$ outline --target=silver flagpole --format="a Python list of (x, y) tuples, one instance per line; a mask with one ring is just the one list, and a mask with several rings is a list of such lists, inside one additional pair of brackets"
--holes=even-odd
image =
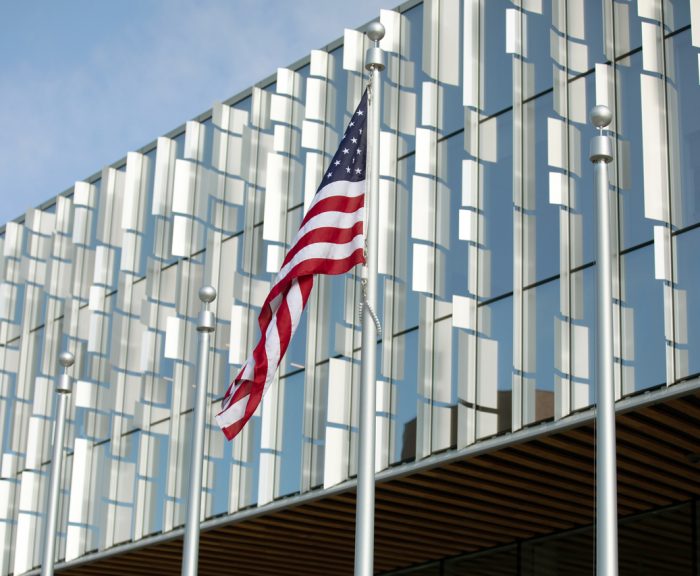
[(378, 214), (380, 114), (381, 106), (381, 72), (384, 68), (384, 55), (378, 44), (386, 32), (381, 22), (374, 22), (368, 27), (367, 36), (375, 44), (367, 50), (366, 67), (372, 74), (368, 123), (368, 143), (371, 151), (367, 195), (369, 200), (364, 204), (367, 211), (367, 247), (366, 264), (362, 269), (362, 281), (366, 289), (362, 327), (360, 410), (359, 419), (359, 444), (357, 490), (355, 550), (355, 576), (369, 576), (373, 575), (375, 490), (375, 476), (376, 360), (377, 330), (374, 312), (376, 308), (377, 294)]
[(598, 221), (597, 254), (597, 298), (598, 302), (597, 321), (597, 406), (596, 423), (597, 431), (596, 454), (596, 563), (598, 576), (618, 576), (617, 495), (616, 458), (615, 405), (613, 371), (613, 327), (610, 206), (608, 165), (613, 159), (612, 139), (602, 133), (602, 129), (610, 124), (613, 115), (605, 105), (592, 108), (591, 121), (600, 132), (591, 140), (590, 159), (593, 164), (597, 202)]
[(199, 316), (197, 330), (200, 334), (199, 362), (193, 421), (193, 432), (191, 438), (191, 453), (189, 487), (187, 515), (185, 529), (183, 557), (181, 572), (182, 576), (196, 576), (198, 571), (199, 538), (200, 534), (200, 513), (206, 415), (206, 407), (210, 342), (210, 336), (215, 330), (215, 316), (208, 308), (208, 304), (214, 301), (216, 297), (216, 290), (211, 286), (204, 286), (199, 291), (199, 298), (203, 304), (203, 308)]
[(59, 354), (59, 362), (64, 369), (64, 373), (60, 375), (56, 389), (58, 394), (57, 403), (57, 410), (54, 425), (53, 450), (50, 472), (49, 494), (48, 509), (44, 529), (44, 549), (41, 574), (45, 576), (53, 576), (54, 572), (55, 545), (61, 482), (64, 446), (65, 423), (68, 404), (73, 385), (72, 379), (67, 373), (68, 369), (74, 364), (74, 355), (66, 351)]

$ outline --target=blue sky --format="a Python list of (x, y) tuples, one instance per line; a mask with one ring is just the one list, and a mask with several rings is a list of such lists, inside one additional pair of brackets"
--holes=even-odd
[(343, 28), (356, 28), (377, 17), (381, 8), (394, 8), (401, 0), (3, 0), (0, 9), (0, 226), (47, 200), (145, 144), (249, 86), (343, 35)]

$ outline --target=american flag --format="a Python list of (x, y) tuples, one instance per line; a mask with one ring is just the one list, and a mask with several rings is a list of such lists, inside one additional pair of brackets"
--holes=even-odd
[(222, 410), (216, 415), (217, 422), (229, 440), (236, 436), (254, 413), (271, 382), (294, 334), (312, 288), (314, 274), (343, 274), (364, 260), (364, 238), (363, 234), (366, 155), (367, 90), (365, 91), (340, 144), (311, 203), (259, 315), (260, 339), (254, 350), (226, 391), (222, 403)]

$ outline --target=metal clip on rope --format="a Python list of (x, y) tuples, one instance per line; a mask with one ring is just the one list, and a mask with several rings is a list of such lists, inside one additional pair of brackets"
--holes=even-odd
[(375, 325), (378, 337), (381, 337), (382, 333), (382, 329), (381, 324), (377, 315), (371, 306), (367, 301), (367, 278), (368, 274), (367, 267), (363, 265), (361, 269), (361, 285), (362, 289), (361, 300), (358, 305), (359, 322), (362, 326), (364, 309), (365, 307)]

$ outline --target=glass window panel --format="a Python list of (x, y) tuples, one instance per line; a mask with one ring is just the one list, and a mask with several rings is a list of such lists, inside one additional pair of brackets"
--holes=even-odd
[(648, 246), (623, 255), (621, 259), (621, 288), (620, 299), (622, 358), (622, 394), (630, 394), (646, 388), (657, 386), (666, 381), (664, 321), (664, 305), (663, 282), (654, 278), (654, 255), (653, 246)]
[(462, 88), (463, 76), (462, 63), (463, 53), (463, 3), (455, 0), (451, 2), (440, 2), (440, 17), (441, 23), (439, 31), (440, 36), (438, 57), (440, 61), (439, 67), (441, 71), (438, 86), (440, 96), (438, 112), (440, 134), (446, 135), (464, 127), (463, 92)]
[(511, 292), (513, 288), (513, 202), (512, 198), (513, 174), (513, 133), (512, 110), (485, 121), (481, 128), (482, 148), (486, 147), (490, 151), (488, 157), (482, 153), (481, 166), (483, 176), (482, 197), (484, 231), (479, 264), (480, 283), (483, 287), (483, 298), (490, 298)]
[[(314, 368), (313, 399), (311, 419), (311, 436), (304, 435), (303, 440), (305, 444), (304, 449), (311, 451), (308, 474), (310, 478), (309, 482), (311, 489), (317, 488), (323, 485), (324, 477), (326, 438), (326, 425), (328, 418), (328, 402), (329, 362), (325, 361)], [(307, 400), (306, 405), (307, 412), (311, 402)]]
[[(295, 333), (289, 344), (287, 351), (280, 366), (280, 374), (282, 375), (304, 368), (306, 361), (307, 329), (309, 312), (305, 310), (301, 316)], [(287, 245), (282, 248), (285, 255), (299, 227), (302, 216), (302, 207), (299, 207), (289, 212), (287, 218)], [(314, 279), (314, 289), (317, 291), (318, 277)], [(319, 321), (325, 321), (325, 317), (319, 317)], [(273, 282), (276, 274), (271, 276), (271, 282)]]
[(280, 408), (282, 429), (278, 436), (279, 440), (280, 460), (279, 489), (276, 495), (280, 497), (299, 492), (301, 481), (302, 424), (304, 401), (304, 372), (299, 372), (279, 380), (281, 404)]
[(164, 518), (168, 461), (168, 431), (169, 421), (165, 420), (152, 426), (149, 431), (143, 433), (148, 435), (148, 447), (145, 503), (146, 509), (144, 513), (144, 535), (157, 533), (162, 531)]
[[(224, 440), (223, 457), (220, 461), (215, 461), (215, 478), (224, 478), (224, 485), (220, 490), (218, 486), (214, 486), (213, 499), (216, 503), (214, 510), (219, 508), (224, 497), (228, 497), (228, 510), (234, 511), (255, 505), (258, 497), (261, 445), (261, 416), (258, 414), (253, 416), (238, 435), (230, 442)], [(227, 466), (231, 469), (228, 474), (219, 467)], [(212, 434), (222, 434), (218, 428), (213, 430)]]
[(677, 508), (644, 515), (627, 521), (621, 520), (619, 528), (619, 562), (620, 574), (650, 575), (659, 574), (666, 576), (685, 576), (693, 573), (693, 525), (691, 504), (686, 504)]
[(417, 325), (419, 317), (419, 294), (412, 290), (412, 285), (414, 262), (413, 250), (416, 243), (411, 238), (412, 206), (412, 179), (416, 156), (412, 154), (399, 161), (398, 179), (396, 193), (396, 209), (394, 226), (395, 232), (394, 241), (395, 245), (394, 264), (394, 289), (395, 293), (392, 331), (396, 333)]
[(524, 109), (523, 145), (524, 149), (523, 168), (524, 173), (522, 206), (523, 214), (523, 256), (526, 263), (524, 274), (524, 282), (526, 286), (536, 281), (550, 277), (559, 273), (559, 249), (560, 233), (559, 221), (560, 207), (549, 202), (548, 130), (548, 121), (552, 111), (552, 91), (525, 104)]
[(700, 93), (698, 49), (691, 45), (690, 29), (667, 40), (668, 75), (667, 79), (668, 123), (670, 151), (673, 217), (673, 223), (678, 229), (700, 222), (700, 116), (697, 112)]
[(523, 296), (524, 302), (523, 366), (522, 415), (522, 424), (528, 424), (552, 418), (554, 413), (555, 352), (557, 345), (555, 338), (555, 323), (561, 321), (559, 310), (559, 278), (525, 291)]
[(92, 457), (92, 471), (90, 475), (90, 496), (88, 500), (88, 521), (89, 527), (86, 547), (86, 551), (94, 551), (104, 548), (104, 542), (107, 513), (107, 506), (109, 495), (111, 442), (107, 442), (95, 445)]
[[(604, 62), (608, 60), (604, 52), (604, 27), (603, 9), (608, 6), (605, 1), (599, 0), (594, 1), (586, 0), (567, 0), (568, 18), (568, 31), (570, 39), (569, 54), (570, 61), (569, 65), (573, 72), (578, 73), (594, 68), (595, 63)], [(578, 54), (585, 55), (580, 61), (586, 65), (580, 69), (572, 55)]]
[(690, 231), (677, 235), (674, 239), (676, 254), (676, 262), (674, 284), (674, 303), (675, 321), (674, 332), (676, 363), (676, 377), (680, 378), (699, 373), (700, 369), (700, 268), (697, 262), (697, 258), (700, 251), (700, 229), (696, 228)]
[(459, 344), (455, 337), (457, 332), (452, 329), (452, 318), (448, 317), (435, 323), (432, 336), (432, 344), (427, 344), (432, 350), (433, 357), (431, 378), (432, 386), (430, 402), (432, 410), (431, 449), (434, 452), (457, 446), (457, 416), (459, 348), (454, 348)]
[(616, 67), (617, 81), (616, 124), (618, 135), (614, 161), (610, 167), (617, 175), (619, 194), (619, 217), (621, 249), (625, 249), (649, 240), (653, 237), (653, 221), (645, 218), (644, 207), (643, 156), (642, 121), (640, 85), (640, 75), (642, 68), (642, 53), (638, 52), (617, 62)]
[[(479, 307), (479, 322), (478, 333), (476, 409), (477, 437), (484, 437), (499, 433), (510, 431), (512, 427), (513, 342), (513, 298), (509, 296)], [(495, 406), (493, 390), (494, 381), (496, 385)], [(496, 416), (494, 425), (494, 411)]]
[(481, 76), (484, 82), (482, 112), (487, 115), (491, 115), (497, 112), (512, 106), (513, 81), (512, 74), (512, 56), (506, 52), (506, 10), (513, 8), (513, 4), (507, 0), (490, 0), (481, 4), (480, 8), (482, 12), (482, 40), (483, 44), (481, 56)]
[[(641, 33), (641, 22), (638, 12), (638, 2), (643, 0), (614, 0), (613, 5), (614, 11), (615, 33), (615, 52), (616, 56), (627, 54), (632, 50), (639, 48), (642, 42)], [(647, 2), (648, 5), (653, 3)]]
[(334, 142), (330, 143), (325, 149), (330, 153), (334, 153), (344, 128), (345, 122), (347, 90), (348, 80), (348, 73), (343, 70), (343, 60), (344, 48), (341, 46), (329, 53), (329, 66), (331, 70), (326, 91), (326, 95), (330, 106), (331, 113), (329, 123), (336, 135)]
[[(424, 7), (422, 3), (403, 13), (401, 21), (401, 39), (400, 90), (399, 126), (403, 145), (400, 149), (403, 153), (415, 151), (415, 128), (420, 122), (422, 106), (422, 87), (424, 82), (429, 82), (430, 78), (424, 73), (423, 56), (423, 17)], [(401, 111), (401, 102), (404, 102), (405, 110)], [(382, 127), (387, 130), (387, 125)]]
[(414, 460), (416, 452), (416, 434), (417, 404), (419, 398), (417, 392), (418, 356), (418, 330), (415, 329), (395, 337), (393, 342), (392, 371), (392, 407), (394, 414), (393, 436), (390, 440), (391, 451), (390, 456), (390, 462), (395, 463)]
[[(596, 369), (596, 341), (597, 319), (596, 296), (596, 267), (589, 267), (572, 274), (570, 278), (570, 289), (571, 299), (570, 304), (571, 314), (569, 320), (571, 325), (566, 325), (563, 317), (559, 323), (560, 330), (568, 330), (570, 353), (567, 354), (570, 359), (569, 374), (564, 373), (560, 375), (570, 378), (571, 386), (568, 409), (572, 411), (583, 409), (591, 404), (595, 395)], [(555, 369), (558, 373), (557, 367), (563, 367), (563, 356), (557, 355)], [(567, 339), (557, 339), (562, 344)], [(562, 350), (562, 355), (568, 352)], [(561, 337), (557, 333), (555, 337)]]
[(552, 29), (551, 1), (532, 3), (527, 7), (531, 10), (524, 9), (522, 15), (523, 21), (526, 28), (526, 38), (527, 46), (525, 50), (524, 67), (524, 97), (529, 98), (552, 87), (552, 71), (553, 61), (550, 55), (550, 44), (549, 40)]
[(589, 576), (595, 572), (595, 557), (593, 531), (588, 527), (582, 530), (570, 532), (550, 538), (536, 540), (523, 543), (521, 553), (522, 576), (557, 576), (563, 574), (570, 576)]
[(452, 295), (464, 295), (467, 291), (467, 271), (469, 267), (469, 242), (460, 239), (460, 209), (462, 204), (461, 173), (463, 150), (463, 135), (459, 134), (438, 143), (438, 163), (440, 170), (437, 195), (435, 228), (438, 239), (436, 250), (443, 256), (436, 259), (436, 277), (440, 278), (437, 283), (445, 286), (441, 298), (447, 301), (452, 301)]
[(518, 576), (519, 572), (518, 567), (518, 550), (517, 546), (509, 546), (492, 551), (482, 552), (445, 561), (443, 576), (478, 576), (482, 575), (503, 576)]
[[(582, 107), (590, 109), (595, 102), (595, 74), (585, 76), (569, 83), (570, 116), (571, 122), (568, 127), (568, 170), (569, 180), (570, 268), (574, 268), (593, 261), (595, 257), (596, 213), (596, 203), (592, 164), (589, 159), (589, 150), (591, 139), (595, 136), (597, 131), (588, 120), (588, 110), (580, 110), (574, 113), (575, 101), (583, 101), (586, 105)], [(563, 210), (561, 216), (566, 216)]]
[(390, 576), (444, 576), (444, 574), (441, 570), (441, 562), (435, 562), (425, 565), (411, 568), (390, 573)]
[(666, 0), (664, 3), (664, 15), (665, 33), (676, 31), (686, 26), (690, 25), (690, 5), (694, 0)]
[[(354, 341), (358, 338), (357, 334), (360, 329), (355, 299), (360, 296), (353, 288), (359, 284), (354, 281), (355, 273), (350, 274), (316, 277), (314, 288), (317, 292), (319, 300), (318, 312), (316, 321), (317, 341), (316, 361), (320, 362), (338, 354), (351, 355)], [(381, 299), (381, 281), (378, 294)], [(380, 315), (381, 320), (385, 319)]]
[[(166, 499), (170, 501), (174, 527), (182, 526), (186, 523), (187, 500), (189, 492), (189, 464), (191, 460), (191, 444), (190, 439), (193, 432), (193, 410), (179, 415), (179, 427), (171, 423), (170, 436), (171, 449), (168, 455), (171, 468), (169, 472), (174, 478), (174, 491), (168, 494)], [(173, 433), (177, 431), (177, 436)]]
[[(220, 515), (227, 512), (229, 503), (231, 466), (230, 465), (230, 443), (224, 439), (222, 432), (217, 425), (209, 426), (209, 446), (205, 447), (206, 453), (204, 464), (208, 469), (209, 477), (203, 487), (206, 494), (206, 516), (211, 517)], [(217, 402), (210, 410), (214, 413), (218, 412), (219, 406)]]

